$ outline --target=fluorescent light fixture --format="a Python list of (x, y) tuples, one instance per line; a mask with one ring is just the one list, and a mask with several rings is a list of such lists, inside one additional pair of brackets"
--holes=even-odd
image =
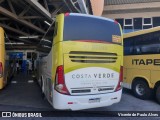
[(42, 41), (48, 42), (51, 43), (51, 41), (46, 39), (42, 39)]
[(40, 36), (21, 36), (18, 38), (27, 39), (38, 38)]
[(4, 43), (7, 45), (23, 45), (25, 43), (21, 42), (15, 43), (8, 42), (10, 43)]
[(47, 25), (51, 26), (51, 24), (49, 22), (45, 21), (44, 21)]
[(43, 47), (50, 48), (51, 48), (51, 47), (44, 45), (43, 46)]

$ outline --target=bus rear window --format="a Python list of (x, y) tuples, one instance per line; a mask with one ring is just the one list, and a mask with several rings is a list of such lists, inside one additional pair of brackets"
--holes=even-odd
[(86, 17), (78, 16), (74, 16), (70, 15), (70, 16), (65, 17), (64, 26), (64, 41), (75, 40), (96, 40), (108, 42), (114, 42), (120, 44), (122, 43), (114, 41), (118, 38), (121, 42), (121, 33), (119, 25), (113, 22), (113, 21), (102, 19), (89, 17), (85, 16)]

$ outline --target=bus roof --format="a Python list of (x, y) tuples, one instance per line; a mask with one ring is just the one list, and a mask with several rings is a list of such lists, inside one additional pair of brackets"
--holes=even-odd
[(111, 19), (103, 17), (91, 15), (87, 14), (75, 13), (69, 13), (69, 15), (74, 16), (78, 16), (89, 17), (98, 19), (105, 20), (112, 22), (116, 22), (112, 19)]
[(136, 36), (149, 33), (153, 32), (160, 31), (160, 26), (152, 28), (149, 29), (141, 30), (133, 32), (127, 33), (123, 35), (123, 38), (127, 38)]

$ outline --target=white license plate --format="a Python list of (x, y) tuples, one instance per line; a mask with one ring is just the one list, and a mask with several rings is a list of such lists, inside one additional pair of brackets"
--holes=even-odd
[(89, 98), (89, 103), (95, 103), (100, 102), (100, 98), (91, 98), (90, 100)]

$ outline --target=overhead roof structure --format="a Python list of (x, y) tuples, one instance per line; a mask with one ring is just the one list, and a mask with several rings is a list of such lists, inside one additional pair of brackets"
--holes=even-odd
[(103, 15), (104, 17), (108, 17), (113, 19), (120, 18), (135, 18), (135, 17), (137, 18), (142, 17), (146, 18), (148, 17), (159, 16), (160, 4), (160, 0), (105, 0), (105, 3)]
[[(55, 17), (58, 13), (75, 12), (88, 13), (92, 14), (91, 3), (90, 5), (90, 0), (0, 0), (0, 26), (4, 28), (7, 35), (9, 39), (9, 41), (14, 42), (24, 42), (24, 45), (18, 46), (18, 44), (11, 47), (8, 46), (8, 49), (24, 49), (28, 48), (33, 49), (33, 48), (44, 52), (49, 51), (52, 44), (51, 44), (53, 37), (54, 27), (53, 28)], [(51, 42), (43, 42), (42, 39), (46, 39), (50, 41), (51, 41)]]

